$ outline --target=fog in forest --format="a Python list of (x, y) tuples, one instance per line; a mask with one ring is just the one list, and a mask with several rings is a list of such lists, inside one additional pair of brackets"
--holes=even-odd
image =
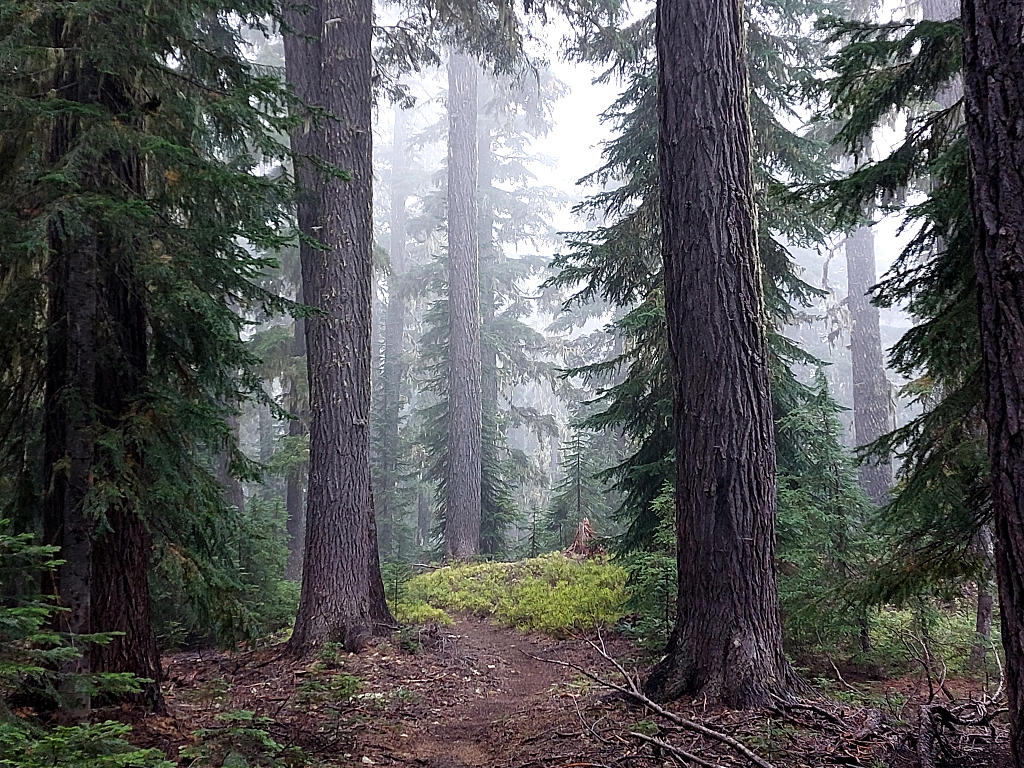
[(793, 767), (1024, 768), (1024, 243), (1023, 42), (1008, 20), (1024, 15), (1024, 0), (920, 0), (907, 4), (820, 0), (191, 0), (39, 2), (0, 0), (0, 768), (282, 768), (387, 765), (435, 768)]

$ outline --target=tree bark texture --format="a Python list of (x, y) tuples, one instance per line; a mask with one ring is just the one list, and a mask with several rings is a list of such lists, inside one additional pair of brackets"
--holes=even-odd
[(467, 558), (478, 554), (480, 550), (481, 506), (481, 434), (482, 430), (479, 261), (477, 186), (478, 159), (477, 140), (477, 64), (470, 56), (453, 50), (448, 65), (449, 92), (448, 183), (449, 311), (449, 432), (445, 540), (446, 553), (453, 558)]
[[(98, 299), (97, 272), (97, 242), (94, 234), (69, 241), (60, 235), (63, 228), (58, 222), (50, 230), (51, 259), (49, 269), (50, 289), (43, 417), (45, 474), (48, 488), (43, 498), (44, 536), (47, 544), (60, 547), (60, 557), (65, 561), (57, 570), (57, 597), (67, 612), (58, 615), (59, 630), (73, 636), (91, 633), (92, 545), (94, 522), (86, 514), (84, 505), (96, 452), (92, 426), (94, 415), (96, 354), (95, 329)], [(85, 715), (91, 704), (88, 693), (78, 690), (73, 677), (91, 671), (90, 644), (77, 644), (81, 655), (63, 665), (61, 672), (69, 678), (62, 691), (69, 716), (76, 719)], [(70, 125), (57, 125), (51, 139), (51, 159), (61, 157), (67, 150), (66, 134)]]
[[(373, 16), (372, 0), (322, 0), (305, 13), (293, 8), (288, 11), (295, 33), (285, 35), (288, 78), (306, 103), (325, 108), (331, 118), (297, 130), (295, 151), (314, 155), (350, 176), (346, 181), (326, 172), (303, 190), (319, 190), (315, 215), (300, 214), (300, 225), (313, 225), (303, 234), (318, 239), (322, 247), (306, 248), (300, 253), (304, 302), (319, 311), (304, 321), (310, 408), (310, 455), (302, 587), (298, 612), (289, 647), (296, 654), (326, 642), (338, 642), (351, 651), (363, 649), (372, 636), (384, 633), (393, 623), (385, 601), (379, 566), (370, 477), (369, 442), (372, 205), (371, 129), (372, 75), (371, 43)], [(309, 167), (297, 178), (310, 184)]]
[(985, 409), (988, 431), (1002, 635), (1006, 659), (1006, 683), (1012, 750), (1015, 766), (1024, 767), (1024, 502), (1024, 122), (1024, 0), (962, 0), (966, 117), (971, 167), (971, 192), (985, 392)]
[(694, 0), (686, 4), (662, 0), (657, 5), (656, 41), (659, 61), (659, 155), (668, 337), (675, 388), (674, 411), (677, 440), (676, 512), (678, 581), (677, 618), (665, 658), (646, 681), (646, 691), (662, 700), (691, 695), (738, 708), (765, 705), (789, 688), (791, 673), (782, 651), (774, 556), (775, 462), (760, 265), (758, 260), (752, 180), (747, 76), (744, 62), (742, 9), (738, 0)]
[(385, 558), (394, 556), (396, 547), (394, 532), (398, 513), (397, 494), (401, 464), (399, 460), (400, 443), (399, 438), (402, 386), (406, 371), (404, 344), (406, 313), (406, 300), (403, 294), (406, 262), (407, 214), (406, 208), (408, 164), (406, 160), (406, 114), (400, 106), (394, 109), (394, 128), (390, 193), (390, 273), (388, 277), (388, 295), (385, 322), (382, 405), (383, 415), (383, 443), (381, 447), (383, 475), (382, 492), (378, 507), (378, 525), (380, 536), (380, 549)]
[[(290, 471), (285, 480), (285, 495), (286, 529), (288, 544), (288, 556), (285, 569), (285, 579), (293, 581), (300, 581), (302, 573), (305, 522), (303, 512), (304, 490), (305, 481), (308, 471), (308, 463), (303, 463)], [(289, 409), (292, 416), (288, 424), (288, 436), (293, 439), (306, 435), (305, 423), (308, 417), (304, 403), (306, 398), (300, 394), (301, 379), (299, 373), (293, 373), (290, 384)], [(293, 355), (297, 361), (305, 357), (305, 339), (304, 322), (302, 318), (295, 318), (294, 325)]]
[[(851, 233), (845, 244), (848, 287), (847, 302), (852, 322), (850, 335), (854, 413), (855, 442), (859, 446), (869, 445), (892, 429), (893, 423), (890, 405), (890, 385), (885, 373), (880, 332), (879, 309), (871, 303), (870, 292), (876, 281), (874, 235), (870, 227), (864, 226)], [(871, 456), (864, 459), (858, 470), (860, 486), (874, 503), (880, 505), (886, 503), (893, 479), (891, 458)]]

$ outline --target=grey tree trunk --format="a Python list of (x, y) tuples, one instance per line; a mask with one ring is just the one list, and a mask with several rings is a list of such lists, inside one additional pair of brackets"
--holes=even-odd
[(481, 327), (485, 335), (481, 340), (482, 401), (484, 408), (496, 410), (499, 392), (499, 385), (497, 365), (497, 351), (493, 343), (486, 338), (486, 332), (493, 326), (496, 309), (496, 274), (501, 258), (499, 247), (495, 240), (495, 215), (493, 197), (495, 161), (492, 151), (491, 117), (486, 111), (493, 94), (493, 84), (482, 67), (480, 73), (482, 82), (479, 88), (478, 101), (482, 118), (478, 120), (478, 220), (480, 263), (480, 293)]
[(986, 522), (979, 531), (973, 546), (981, 565), (976, 583), (977, 587), (976, 625), (975, 638), (968, 661), (968, 668), (976, 672), (983, 671), (990, 643), (992, 618), (994, 614), (995, 558), (992, 525)]
[(1021, 116), (1024, 111), (1024, 39), (1021, 35), (1024, 0), (962, 0), (962, 18), (964, 30), (964, 79), (967, 131), (971, 165), (971, 195), (985, 391), (985, 406), (992, 477), (992, 494), (1002, 637), (1006, 660), (1006, 685), (1013, 761), (1016, 768), (1024, 768), (1024, 133), (1021, 129)]
[[(285, 579), (293, 581), (300, 581), (302, 573), (305, 523), (303, 509), (305, 479), (308, 473), (308, 464), (304, 463), (291, 470), (285, 480), (285, 494), (286, 528), (288, 543), (288, 556), (285, 569)], [(288, 436), (294, 439), (306, 434), (304, 423), (308, 418), (304, 405), (304, 399), (299, 393), (301, 382), (298, 373), (293, 373), (290, 385), (289, 410), (293, 417), (288, 424)], [(305, 356), (305, 341), (304, 322), (300, 317), (294, 320), (294, 331), (293, 354), (297, 361)]]
[[(864, 226), (852, 233), (845, 243), (848, 284), (847, 302), (852, 322), (851, 335), (851, 353), (855, 440), (858, 446), (869, 445), (893, 428), (890, 387), (884, 368), (880, 330), (879, 309), (871, 303), (870, 292), (876, 281), (874, 234), (870, 227)], [(890, 457), (870, 457), (863, 460), (858, 471), (861, 488), (878, 505), (885, 504), (893, 481), (892, 463)]]
[(407, 310), (403, 284), (406, 269), (407, 201), (406, 116), (402, 108), (396, 107), (394, 111), (394, 131), (392, 155), (392, 175), (390, 185), (390, 273), (388, 279), (388, 296), (385, 323), (382, 400), (383, 422), (383, 443), (381, 447), (382, 485), (378, 508), (378, 525), (380, 537), (380, 550), (386, 558), (394, 555), (396, 547), (394, 532), (399, 511), (397, 495), (401, 462), (399, 458), (399, 436), (402, 386), (406, 371), (404, 348), (404, 335)]
[(449, 401), (448, 470), (445, 487), (446, 495), (445, 548), (449, 557), (466, 558), (479, 554), (481, 518), (481, 431), (482, 427), (478, 215), (477, 202), (477, 64), (469, 55), (452, 50), (448, 67), (449, 92), (448, 185), (449, 309), (450, 313), (448, 397)]
[(660, 0), (657, 5), (656, 41), (659, 64), (659, 156), (668, 338), (673, 375), (676, 442), (676, 510), (678, 587), (677, 616), (665, 659), (654, 668), (644, 687), (658, 699), (692, 696), (738, 708), (766, 705), (790, 688), (792, 673), (782, 652), (774, 553), (776, 463), (767, 364), (767, 346), (751, 172), (751, 136), (740, 0), (693, 0), (688, 3)]
[[(244, 494), (241, 482), (231, 474), (228, 455), (221, 451), (216, 458), (215, 465), (215, 473), (224, 490), (224, 498), (227, 505), (236, 508), (240, 514), (245, 511), (245, 505)], [(232, 415), (227, 419), (227, 424), (237, 443), (238, 439), (239, 423), (237, 415)]]
[(318, 238), (323, 247), (302, 249), (303, 301), (320, 312), (305, 320), (310, 417), (310, 459), (302, 587), (298, 612), (289, 647), (296, 654), (326, 642), (338, 642), (351, 651), (364, 649), (371, 637), (384, 633), (394, 624), (385, 601), (379, 565), (370, 476), (369, 445), (369, 412), (371, 347), (372, 215), (371, 114), (373, 0), (320, 0), (305, 14), (293, 7), (286, 12), (293, 31), (285, 35), (288, 80), (307, 103), (324, 107), (332, 118), (307, 127), (308, 133), (298, 137), (296, 151), (310, 153), (351, 175), (347, 182), (325, 173), (316, 180), (319, 194), (315, 219), (300, 216), (300, 224), (316, 224), (304, 234)]

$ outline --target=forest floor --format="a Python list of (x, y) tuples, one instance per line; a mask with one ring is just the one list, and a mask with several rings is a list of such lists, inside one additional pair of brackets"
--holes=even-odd
[[(167, 716), (134, 718), (136, 741), (159, 748), (186, 766), (420, 766), (426, 768), (572, 768), (698, 764), (706, 766), (920, 766), (918, 751), (922, 698), (928, 691), (920, 679), (857, 686), (858, 694), (847, 692), (845, 702), (817, 697), (795, 705), (754, 714), (674, 704), (673, 712), (741, 742), (754, 756), (745, 755), (735, 746), (670, 721), (587, 678), (580, 670), (592, 671), (609, 682), (624, 683), (611, 661), (584, 638), (557, 639), (495, 626), (482, 619), (460, 617), (453, 626), (408, 631), (364, 654), (350, 655), (329, 648), (314, 658), (298, 662), (274, 647), (248, 652), (181, 652), (165, 657)], [(936, 700), (927, 720), (935, 723), (937, 765), (1001, 767), (1008, 764), (1004, 746), (992, 746), (989, 728), (942, 725), (946, 711), (968, 721), (977, 709), (968, 703), (981, 695), (962, 683), (952, 687), (959, 708)], [(607, 655), (629, 669), (641, 656), (633, 644), (617, 635), (603, 638)], [(965, 755), (943, 764), (942, 743)], [(542, 659), (555, 659), (576, 667), (554, 664)], [(672, 744), (659, 748), (650, 739)]]

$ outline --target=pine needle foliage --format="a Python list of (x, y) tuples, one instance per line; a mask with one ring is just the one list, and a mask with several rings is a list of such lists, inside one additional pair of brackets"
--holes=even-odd
[(891, 124), (896, 117), (906, 118), (906, 128), (898, 144), (882, 158), (864, 163), (846, 178), (802, 189), (841, 228), (855, 224), (867, 204), (903, 214), (910, 237), (906, 247), (876, 288), (875, 301), (883, 307), (904, 306), (916, 322), (890, 350), (890, 365), (909, 381), (902, 393), (921, 409), (919, 415), (879, 440), (872, 450), (896, 456), (902, 462), (892, 500), (875, 521), (889, 554), (863, 588), (862, 599), (874, 601), (905, 600), (931, 589), (949, 587), (977, 575), (980, 565), (971, 545), (976, 533), (990, 515), (988, 472), (982, 414), (981, 359), (968, 187), (968, 160), (959, 83), (962, 30), (959, 21), (913, 21), (878, 24), (827, 19), (822, 23), (839, 50), (829, 64), (835, 75), (823, 83), (823, 118), (842, 125), (836, 140), (849, 151), (864, 145), (875, 127)]
[[(671, 387), (669, 378), (662, 272), (657, 157), (657, 87), (653, 14), (621, 29), (591, 36), (576, 54), (606, 66), (601, 80), (622, 79), (625, 90), (602, 117), (616, 132), (603, 150), (604, 164), (581, 182), (606, 186), (577, 206), (576, 212), (597, 222), (593, 229), (575, 235), (551, 265), (556, 274), (547, 284), (570, 293), (563, 309), (576, 312), (579, 326), (590, 317), (615, 309), (609, 331), (622, 340), (610, 358), (571, 369), (568, 374), (599, 386), (587, 426), (596, 430), (621, 430), (630, 441), (633, 452), (602, 475), (623, 496), (618, 515), (627, 529), (621, 543), (627, 549), (650, 543), (659, 523), (653, 504), (674, 472)], [(801, 279), (785, 243), (810, 243), (823, 237), (808, 206), (787, 196), (787, 185), (793, 180), (818, 181), (828, 172), (823, 144), (788, 127), (799, 102), (796, 92), (821, 54), (822, 38), (801, 34), (801, 25), (824, 8), (818, 3), (750, 3), (747, 28), (760, 256), (764, 269), (765, 313), (772, 357), (769, 361), (776, 419), (808, 398), (808, 392), (791, 371), (797, 365), (815, 362), (781, 332), (795, 319), (797, 308), (810, 305), (821, 293)], [(780, 466), (800, 453), (800, 444), (779, 442)]]
[[(234, 525), (209, 461), (211, 454), (226, 453), (233, 474), (253, 479), (257, 470), (238, 449), (228, 419), (245, 399), (264, 400), (256, 354), (241, 341), (250, 317), (278, 313), (291, 306), (261, 285), (262, 275), (275, 265), (274, 252), (292, 242), (292, 183), (286, 167), (290, 99), (277, 72), (248, 62), (243, 32), (268, 35), (279, 9), (271, 0), (148, 2), (89, 0), (74, 3), (7, 0), (0, 4), (0, 242), (0, 320), (14, 367), (0, 374), (0, 402), (5, 403), (0, 439), (0, 477), (18, 477), (20, 493), (3, 498), (35, 507), (20, 511), (28, 529), (39, 525), (38, 504), (49, 478), (26, 484), (25, 477), (39, 478), (38, 438), (39, 374), (47, 360), (44, 312), (55, 243), (99, 243), (95, 280), (119, 286), (144, 315), (144, 363), (135, 373), (140, 381), (124, 414), (100, 414), (88, 400), (80, 404), (93, 428), (97, 449), (86, 507), (99, 526), (114, 504), (141, 516), (156, 538), (184, 560), (199, 583), (221, 582), (215, 600), (238, 598), (242, 584), (222, 567), (219, 553), (230, 543)], [(121, 339), (100, 333), (97, 358), (122, 361)]]

